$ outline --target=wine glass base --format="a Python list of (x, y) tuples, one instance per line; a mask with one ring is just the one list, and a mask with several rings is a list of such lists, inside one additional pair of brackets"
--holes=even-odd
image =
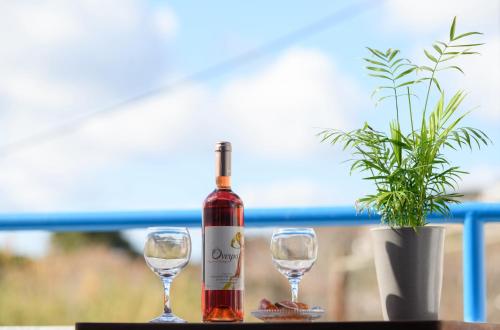
[(184, 320), (171, 313), (165, 313), (160, 316), (150, 321), (150, 323), (186, 323), (188, 322)]

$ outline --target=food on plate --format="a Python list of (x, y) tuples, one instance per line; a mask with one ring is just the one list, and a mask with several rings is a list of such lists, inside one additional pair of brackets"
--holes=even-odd
[(275, 304), (271, 303), (268, 299), (263, 298), (260, 302), (259, 307), (260, 310), (292, 310), (290, 311), (297, 310), (307, 310), (310, 308), (307, 304), (299, 302), (295, 302), (284, 300), (285, 301), (276, 302)]
[(286, 300), (280, 301), (273, 304), (270, 300), (264, 298), (260, 301), (258, 309), (252, 312), (254, 316), (266, 322), (307, 322), (321, 317), (324, 312), (320, 307), (314, 307), (310, 308), (307, 304), (299, 302), (294, 302)]
[(260, 301), (259, 308), (261, 310), (277, 310), (278, 308), (277, 306), (270, 301), (264, 298)]

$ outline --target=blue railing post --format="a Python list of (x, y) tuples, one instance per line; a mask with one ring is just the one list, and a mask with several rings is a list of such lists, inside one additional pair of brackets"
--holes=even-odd
[(464, 298), (464, 321), (469, 322), (486, 322), (486, 288), (484, 244), (484, 223), (471, 212), (467, 212), (464, 219), (463, 236), (463, 284), (464, 288), (463, 292)]

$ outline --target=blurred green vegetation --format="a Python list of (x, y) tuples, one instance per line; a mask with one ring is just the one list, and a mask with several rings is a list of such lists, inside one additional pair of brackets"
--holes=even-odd
[(57, 249), (60, 251), (72, 252), (85, 247), (94, 245), (107, 246), (113, 249), (120, 250), (129, 254), (132, 256), (139, 256), (139, 254), (134, 250), (129, 242), (122, 237), (121, 233), (117, 232), (62, 232), (58, 233), (54, 233), (51, 237), (51, 245), (53, 249)]
[[(142, 259), (138, 258), (133, 259), (124, 251), (110, 250), (102, 245), (88, 247), (71, 252), (60, 253), (54, 252), (40, 260), (19, 262), (18, 258), (4, 255), (0, 258), (3, 262), (0, 271), (0, 324), (33, 325), (72, 324), (78, 321), (145, 322), (162, 312), (162, 290), (160, 281), (145, 265)], [(199, 313), (194, 313), (189, 309), (199, 310), (199, 268), (191, 266), (186, 268), (175, 282), (172, 289), (174, 310), (191, 320)]]

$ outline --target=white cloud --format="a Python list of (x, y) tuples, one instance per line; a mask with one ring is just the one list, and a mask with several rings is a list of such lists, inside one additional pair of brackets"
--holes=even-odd
[(353, 112), (359, 104), (359, 90), (355, 83), (340, 71), (329, 58), (320, 51), (301, 49), (294, 49), (286, 52), (264, 69), (250, 76), (232, 81), (222, 90), (221, 105), (233, 127), (238, 132), (237, 137), (247, 149), (259, 154), (273, 157), (292, 156), (301, 157), (318, 147), (318, 140), (315, 135), (318, 131), (318, 127), (329, 127), (344, 128), (349, 125)]
[[(174, 36), (178, 26), (175, 14), (165, 5), (153, 6), (138, 0), (114, 0), (105, 2), (92, 0), (71, 1), (53, 0), (42, 2), (0, 2), (0, 38), (2, 42), (0, 49), (0, 131), (1, 145), (8, 144), (45, 130), (104, 105), (109, 105), (156, 85), (158, 80), (164, 80), (167, 40)], [(87, 121), (81, 130), (53, 141), (45, 142), (0, 160), (0, 178), (1, 204), (5, 209), (39, 210), (63, 208), (82, 175), (120, 161), (137, 153), (171, 147), (174, 138), (182, 138), (182, 130), (203, 97), (203, 89), (191, 84), (166, 94)]]
[(167, 7), (161, 7), (163, 8), (158, 8), (154, 15), (153, 21), (156, 26), (160, 32), (167, 37), (173, 37), (177, 31), (178, 27), (178, 22), (177, 18), (171, 9)]
[(94, 146), (93, 150), (101, 150), (106, 154), (158, 151), (175, 148), (175, 143), (187, 136), (194, 120), (193, 114), (200, 108), (204, 106), (204, 100), (208, 97), (203, 86), (190, 85), (178, 89), (170, 93), (148, 99), (144, 101), (122, 109), (118, 112), (98, 117), (84, 127), (78, 134), (82, 142)]
[[(475, 37), (486, 44), (478, 48), (482, 55), (466, 59), (461, 59), (459, 64), (465, 71), (466, 75), (461, 78), (457, 72), (453, 79), (446, 79), (454, 89), (464, 89), (469, 93), (467, 104), (473, 107), (479, 106), (480, 108), (473, 112), (473, 116), (482, 117), (487, 120), (500, 120), (500, 105), (497, 99), (498, 90), (500, 85), (500, 1), (481, 0), (477, 1), (459, 0), (446, 0), (436, 1), (430, 0), (408, 1), (389, 0), (385, 2), (385, 7), (387, 16), (386, 25), (394, 29), (402, 29), (406, 32), (412, 31), (416, 40), (415, 54), (414, 58), (421, 62), (428, 62), (422, 51), (422, 47), (429, 47), (431, 41), (435, 38), (448, 39), (448, 29), (453, 17), (457, 15), (457, 33), (468, 31), (479, 31), (485, 33), (484, 37)], [(423, 45), (423, 35), (427, 41)]]
[(498, 28), (500, 14), (500, 2), (495, 0), (477, 0), (473, 1), (467, 0), (417, 0), (411, 1), (389, 0), (385, 2), (385, 6), (388, 16), (384, 23), (395, 29), (407, 29), (419, 34), (431, 31), (446, 29), (454, 16), (458, 17), (460, 26), (472, 26), (476, 28), (483, 27)]
[(460, 186), (460, 190), (466, 194), (471, 193), (477, 200), (485, 202), (500, 202), (500, 165), (483, 164), (481, 165), (477, 165), (467, 170), (470, 174), (463, 176), (463, 182)]
[(81, 129), (72, 134), (42, 143), (14, 154), (0, 161), (0, 187), (8, 201), (1, 204), (14, 205), (16, 209), (34, 210), (62, 208), (69, 192), (74, 190), (79, 181), (79, 176), (84, 173), (89, 173), (114, 163), (119, 163), (130, 157), (143, 153), (161, 152), (174, 147), (176, 141), (182, 140), (190, 133), (186, 130), (193, 115), (205, 98), (202, 87), (186, 86), (171, 93), (150, 99), (130, 106), (120, 111), (96, 117), (83, 125)]
[[(5, 210), (50, 210), (74, 207), (74, 197), (82, 180), (115, 166), (126, 166), (127, 161), (144, 156), (173, 153), (179, 141), (210, 140), (225, 134), (244, 147), (242, 152), (262, 156), (300, 157), (317, 148), (316, 127), (343, 127), (348, 126), (357, 103), (358, 87), (326, 56), (318, 50), (294, 49), (285, 52), (261, 70), (248, 76), (230, 81), (210, 94), (207, 87), (193, 83), (113, 112), (101, 115), (87, 121), (77, 131), (59, 138), (41, 143), (0, 159), (0, 205)], [(173, 37), (178, 29), (178, 20), (168, 6), (151, 6), (134, 0), (102, 2), (91, 0), (69, 2), (54, 0), (46, 3), (0, 3), (0, 36), (5, 44), (0, 50), (0, 105), (1, 109), (0, 134), (2, 145), (11, 143), (82, 115), (96, 108), (133, 95), (164, 80), (165, 40)], [(314, 188), (303, 186), (301, 192), (287, 200), (308, 202)]]
[(466, 191), (482, 191), (486, 189), (493, 184), (500, 183), (500, 166), (498, 166), (487, 164), (477, 165), (470, 169), (466, 169), (470, 174), (463, 176), (463, 181), (460, 185), (461, 190)]
[[(144, 2), (136, 0), (112, 0), (108, 1), (84, 0), (74, 1), (52, 0), (41, 2), (23, 2), (17, 1), (0, 3), (0, 36), (3, 43), (8, 46), (1, 51), (5, 54), (9, 53), (13, 55), (11, 59), (15, 60), (16, 52), (23, 50), (32, 50), (31, 55), (37, 55), (42, 56), (51, 51), (50, 47), (56, 47), (63, 45), (74, 45), (80, 48), (88, 43), (97, 43), (111, 35), (117, 40), (127, 40), (127, 38), (133, 38), (135, 33), (149, 29), (149, 34), (158, 34), (170, 37), (174, 36), (177, 28), (177, 19), (173, 12), (166, 6), (153, 7)], [(161, 24), (148, 25), (147, 21), (156, 22), (161, 18)], [(49, 47), (49, 49), (44, 49), (39, 47)], [(106, 47), (113, 47), (111, 43)], [(128, 41), (132, 44), (133, 40)]]
[(295, 207), (300, 206), (331, 206), (338, 202), (338, 195), (334, 190), (315, 182), (305, 179), (290, 180), (276, 181), (246, 186), (242, 186), (239, 192), (245, 202), (245, 207), (253, 208), (258, 207), (284, 207), (291, 206)]
[[(457, 65), (461, 67), (465, 73), (464, 75), (457, 71), (453, 71), (443, 72), (443, 75), (438, 77), (448, 97), (457, 90), (464, 90), (467, 94), (466, 100), (463, 106), (464, 110), (474, 109), (471, 114), (472, 117), (484, 119), (488, 124), (500, 123), (500, 104), (498, 101), (498, 92), (500, 84), (500, 36), (479, 39), (485, 44), (476, 49), (481, 54), (467, 57), (463, 57), (456, 61), (446, 65)], [(425, 56), (422, 50), (426, 45), (415, 47), (412, 58), (415, 59), (415, 63), (428, 65), (429, 61)]]
[(79, 37), (83, 34), (85, 30), (75, 15), (74, 10), (70, 10), (62, 1), (53, 1), (42, 6), (31, 3), (21, 2), (2, 2), (0, 5), (0, 11), (2, 12), (1, 29), (0, 35), (7, 38), (10, 47), (30, 44), (47, 46), (51, 44), (65, 42), (73, 38)]
[[(241, 152), (267, 157), (301, 157), (318, 148), (317, 127), (344, 127), (348, 125), (357, 104), (356, 100), (358, 91), (357, 85), (337, 69), (329, 58), (315, 50), (296, 49), (285, 52), (268, 66), (249, 77), (230, 81), (219, 90), (213, 90), (211, 96), (205, 86), (192, 84), (132, 105), (119, 111), (98, 116), (87, 122), (76, 132), (55, 140), (44, 142), (0, 160), (0, 186), (4, 197), (1, 204), (5, 207), (26, 210), (42, 210), (59, 209), (65, 205), (71, 205), (71, 195), (76, 191), (80, 181), (92, 173), (121, 164), (134, 157), (175, 152), (176, 142), (194, 139), (210, 140), (214, 134), (223, 135), (230, 132), (235, 143), (242, 146)], [(6, 126), (10, 131), (7, 137), (15, 136), (15, 127), (22, 127), (27, 133), (40, 131), (40, 127), (48, 126), (51, 121), (58, 122), (59, 112), (46, 110), (38, 113), (32, 111), (12, 113)], [(268, 203), (308, 204), (322, 202), (318, 200), (317, 187), (302, 182), (293, 184), (285, 194), (277, 187), (270, 189)], [(28, 84), (25, 90), (44, 106), (71, 101), (73, 97), (66, 99), (57, 97), (57, 91), (63, 91), (67, 86), (45, 85), (54, 93), (37, 91)], [(5, 91), (10, 91), (13, 99), (20, 98), (15, 87)], [(212, 103), (221, 105), (221, 109), (212, 107)], [(329, 198), (324, 203), (332, 202)]]
[(87, 96), (95, 96), (98, 91), (87, 90), (83, 90), (78, 86), (67, 84), (63, 81), (55, 80), (36, 72), (13, 72), (4, 74), (0, 82), (0, 89), (3, 95), (3, 98), (8, 99), (15, 108), (10, 111), (29, 111), (30, 109), (43, 108), (47, 110), (64, 108), (72, 106), (75, 100), (80, 98), (83, 94), (87, 93)]
[[(137, 93), (154, 85), (158, 79), (164, 79), (162, 74), (167, 66), (169, 59), (167, 50), (169, 46), (168, 40), (175, 36), (178, 27), (176, 15), (165, 5), (154, 6), (138, 0), (118, 0), (104, 1), (87, 0), (71, 1), (54, 0), (41, 2), (0, 2), (0, 39), (2, 43), (0, 50), (0, 73), (3, 86), (27, 76), (32, 80), (28, 85), (40, 85), (42, 90), (47, 89), (43, 81), (47, 79), (53, 84), (66, 84), (79, 90), (94, 89), (100, 90), (108, 97), (122, 98), (124, 94)], [(104, 103), (102, 99), (97, 104)]]
[(465, 62), (462, 66), (466, 74), (463, 79), (464, 87), (470, 94), (470, 98), (475, 106), (481, 106), (474, 113), (475, 116), (481, 116), (488, 120), (494, 120), (500, 124), (500, 104), (498, 100), (498, 94), (500, 86), (500, 38), (485, 39), (485, 45), (480, 48), (481, 55), (469, 61)]

